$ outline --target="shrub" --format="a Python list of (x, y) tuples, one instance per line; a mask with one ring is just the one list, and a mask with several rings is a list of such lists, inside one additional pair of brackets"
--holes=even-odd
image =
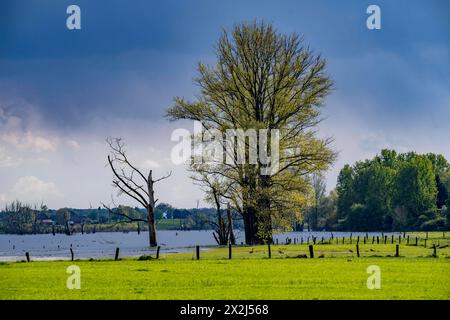
[(442, 217), (437, 218), (432, 220), (429, 220), (421, 224), (421, 230), (426, 231), (442, 230), (445, 228), (446, 224), (446, 219)]

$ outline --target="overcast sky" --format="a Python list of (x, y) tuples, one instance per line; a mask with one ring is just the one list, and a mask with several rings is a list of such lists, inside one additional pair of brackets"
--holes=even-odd
[[(108, 201), (113, 192), (110, 171), (105, 167), (108, 150), (104, 141), (107, 136), (124, 137), (131, 158), (143, 169), (152, 168), (157, 176), (172, 170), (173, 176), (159, 185), (157, 191), (159, 200), (180, 207), (194, 207), (204, 196), (190, 181), (184, 166), (174, 166), (170, 160), (170, 151), (174, 144), (170, 139), (172, 129), (183, 126), (192, 129), (191, 123), (168, 123), (163, 117), (165, 109), (171, 105), (175, 95), (193, 99), (199, 90), (193, 83), (197, 61), (214, 62), (214, 46), (223, 28), (231, 28), (235, 23), (257, 19), (272, 23), (281, 32), (303, 34), (310, 47), (328, 60), (328, 73), (335, 82), (335, 90), (327, 100), (324, 111), (326, 118), (319, 128), (320, 136), (334, 136), (334, 148), (339, 151), (339, 158), (327, 175), (328, 190), (335, 186), (337, 174), (344, 164), (374, 156), (383, 148), (393, 148), (400, 151), (436, 152), (450, 159), (450, 3), (446, 1), (361, 1), (260, 1), (206, 1), (101, 1), (97, 0), (45, 1), (2, 0), (0, 4), (0, 205), (17, 198), (30, 203), (44, 202), (50, 207), (97, 207), (101, 201)], [(81, 7), (81, 30), (66, 29), (66, 7), (75, 3)], [(378, 4), (381, 9), (381, 30), (368, 30), (366, 26), (368, 4)], [(133, 204), (122, 197), (120, 203)]]

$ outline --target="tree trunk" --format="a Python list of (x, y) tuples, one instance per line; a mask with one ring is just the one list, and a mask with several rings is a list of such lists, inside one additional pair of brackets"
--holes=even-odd
[(157, 245), (156, 233), (155, 222), (154, 211), (155, 203), (153, 186), (154, 182), (152, 178), (152, 170), (150, 170), (148, 178), (148, 188), (149, 200), (147, 210), (149, 233), (149, 241), (150, 247), (156, 247)]
[(272, 240), (272, 225), (270, 207), (270, 200), (267, 194), (271, 181), (270, 176), (266, 175), (260, 175), (259, 179), (260, 181), (260, 187), (262, 191), (258, 198), (257, 205), (258, 206), (256, 216), (256, 235), (259, 244)]
[(253, 207), (245, 207), (243, 217), (244, 221), (245, 237), (245, 241), (247, 245), (251, 245), (256, 244), (255, 241), (256, 232), (255, 229), (255, 211)]
[[(255, 207), (250, 207), (248, 208), (247, 209), (247, 215), (248, 233), (248, 235), (246, 230), (246, 243), (249, 245), (254, 245), (263, 244), (264, 240), (261, 236), (260, 231), (260, 227), (265, 224), (264, 223), (258, 216), (260, 214)], [(245, 224), (245, 220), (244, 218), (244, 222)]]
[[(264, 244), (265, 240), (271, 240), (272, 235), (270, 214), (267, 210), (270, 206), (270, 200), (265, 197), (259, 196), (256, 200), (256, 204), (254, 204), (255, 200), (254, 198), (256, 193), (256, 182), (252, 180), (245, 183), (249, 186), (249, 189), (243, 197), (243, 215), (245, 234), (245, 240), (247, 245), (251, 245)], [(270, 178), (266, 176), (262, 176), (260, 179), (263, 188), (269, 185), (270, 181)]]
[(71, 235), (69, 223), (68, 221), (65, 221), (65, 227), (66, 235)]
[(215, 238), (218, 245), (226, 245), (228, 242), (228, 235), (227, 231), (222, 215), (219, 196), (216, 190), (214, 189), (213, 188), (213, 193), (216, 206), (217, 220), (217, 237), (214, 233), (214, 238)]
[(230, 204), (228, 203), (227, 207), (227, 211), (228, 229), (228, 239), (230, 244), (235, 245), (235, 241), (236, 242), (234, 233), (233, 228), (233, 224), (231, 211)]
[(156, 233), (155, 223), (153, 207), (151, 207), (150, 204), (147, 210), (148, 216), (149, 237), (149, 243), (150, 247), (155, 247), (157, 246)]

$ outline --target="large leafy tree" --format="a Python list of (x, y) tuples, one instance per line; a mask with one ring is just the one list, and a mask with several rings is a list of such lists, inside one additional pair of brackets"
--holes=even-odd
[[(272, 238), (272, 220), (283, 221), (288, 214), (298, 214), (307, 201), (310, 185), (306, 177), (312, 173), (324, 170), (334, 161), (335, 154), (329, 147), (331, 140), (318, 138), (314, 129), (320, 120), (320, 109), (326, 96), (330, 93), (332, 82), (325, 72), (325, 61), (320, 55), (316, 55), (304, 45), (302, 38), (295, 34), (285, 35), (278, 32), (269, 24), (255, 22), (239, 24), (230, 32), (224, 31), (216, 46), (217, 63), (211, 66), (200, 63), (198, 67), (198, 76), (195, 80), (201, 90), (196, 101), (187, 101), (182, 98), (175, 98), (175, 104), (166, 112), (170, 120), (187, 119), (200, 121), (206, 130), (216, 129), (223, 133), (228, 129), (256, 129), (279, 130), (279, 169), (271, 174), (260, 174), (272, 164), (265, 163), (259, 159), (255, 164), (218, 161), (191, 167), (195, 171), (219, 174), (224, 178), (228, 191), (226, 195), (243, 217), (247, 243), (259, 243)], [(258, 136), (258, 151), (263, 148), (273, 152), (269, 139), (262, 141)], [(248, 157), (250, 148), (255, 148), (245, 139), (246, 157)], [(225, 147), (226, 141), (218, 140)]]

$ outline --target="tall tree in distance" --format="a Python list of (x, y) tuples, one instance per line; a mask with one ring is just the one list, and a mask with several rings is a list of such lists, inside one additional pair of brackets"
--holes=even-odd
[[(150, 247), (156, 247), (157, 243), (155, 221), (155, 206), (158, 200), (154, 194), (154, 184), (169, 177), (171, 173), (158, 179), (154, 179), (152, 170), (149, 170), (148, 174), (144, 175), (142, 171), (132, 164), (128, 158), (124, 148), (125, 144), (121, 138), (107, 138), (107, 142), (110, 148), (110, 153), (107, 157), (109, 167), (111, 168), (113, 175), (113, 186), (118, 189), (118, 195), (124, 194), (133, 199), (147, 210), (147, 220), (149, 232), (149, 243)], [(104, 205), (112, 213), (119, 214), (131, 221), (141, 221), (142, 219), (132, 217), (123, 212), (118, 213)]]
[(70, 209), (66, 208), (61, 208), (57, 210), (56, 215), (56, 223), (59, 225), (64, 227), (65, 233), (67, 235), (71, 235), (71, 227), (69, 223), (69, 222), (71, 219), (72, 214)]
[(313, 191), (313, 196), (312, 198), (313, 204), (308, 216), (308, 226), (313, 230), (318, 230), (319, 218), (319, 211), (323, 201), (324, 201), (326, 190), (326, 186), (325, 181), (321, 173), (314, 173), (311, 178), (311, 180)]
[(404, 155), (404, 160), (397, 174), (394, 187), (395, 191), (393, 201), (396, 207), (401, 207), (408, 211), (408, 225), (416, 229), (420, 227), (422, 223), (435, 218), (436, 205), (437, 201), (437, 191), (435, 175), (432, 163), (426, 156), (411, 153)]
[[(198, 67), (198, 75), (195, 81), (201, 90), (197, 100), (191, 102), (179, 97), (175, 98), (175, 103), (167, 112), (167, 117), (171, 120), (186, 119), (200, 121), (206, 130), (215, 130), (225, 133), (227, 129), (258, 130), (278, 130), (279, 134), (277, 169), (269, 174), (263, 174), (273, 163), (267, 163), (260, 158), (254, 163), (211, 161), (201, 170), (222, 175), (227, 184), (231, 186), (228, 190), (228, 196), (243, 217), (247, 245), (272, 240), (272, 219), (283, 220), (290, 214), (300, 214), (307, 201), (310, 190), (310, 183), (307, 178), (312, 173), (326, 170), (336, 157), (330, 147), (331, 139), (317, 138), (316, 127), (320, 120), (320, 109), (332, 87), (332, 82), (325, 72), (325, 61), (320, 55), (316, 55), (303, 43), (303, 39), (296, 34), (286, 35), (280, 33), (270, 24), (254, 22), (237, 24), (230, 32), (224, 31), (216, 46), (216, 62), (212, 67), (201, 63)], [(244, 141), (247, 159), (252, 150), (274, 152), (270, 139), (263, 140), (256, 136), (257, 145), (252, 145), (248, 136)], [(213, 142), (222, 144), (225, 154), (227, 141), (220, 139)], [(237, 152), (231, 152), (232, 157)]]

